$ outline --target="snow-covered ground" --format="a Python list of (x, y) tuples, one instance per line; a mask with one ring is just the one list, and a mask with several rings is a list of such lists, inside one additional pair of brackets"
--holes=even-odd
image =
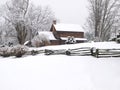
[[(21, 58), (17, 58), (13, 57), (5, 58), (0, 57), (0, 90), (120, 90), (120, 57), (116, 58), (97, 58), (90, 56), (76, 56), (56, 55), (46, 56), (42, 54), (41, 55), (31, 56), (26, 56)], [(113, 42), (109, 44), (105, 42), (106, 43), (87, 43), (71, 45), (51, 46), (39, 48), (42, 49), (46, 49), (44, 48), (51, 49), (67, 49), (71, 48), (88, 47), (93, 47), (93, 46), (101, 48), (119, 48), (120, 44), (117, 44)]]

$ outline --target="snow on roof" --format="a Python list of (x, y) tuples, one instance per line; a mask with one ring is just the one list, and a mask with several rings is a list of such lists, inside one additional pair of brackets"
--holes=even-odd
[(39, 31), (38, 34), (40, 35), (44, 35), (50, 40), (56, 40), (56, 39), (53, 34), (52, 32), (46, 31)]
[(84, 32), (84, 31), (80, 25), (74, 24), (58, 24), (54, 25), (56, 29), (56, 31), (65, 31), (78, 32)]

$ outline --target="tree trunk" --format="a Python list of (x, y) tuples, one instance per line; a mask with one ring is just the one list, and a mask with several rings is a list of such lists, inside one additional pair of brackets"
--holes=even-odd
[(19, 43), (20, 44), (24, 44), (25, 40), (26, 40), (27, 32), (26, 28), (24, 24), (24, 23), (19, 22), (19, 24), (18, 22), (15, 28), (17, 32), (17, 36)]

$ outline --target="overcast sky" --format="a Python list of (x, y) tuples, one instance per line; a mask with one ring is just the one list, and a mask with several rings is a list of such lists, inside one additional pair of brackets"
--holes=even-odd
[[(52, 10), (55, 14), (56, 18), (60, 20), (60, 23), (64, 23), (77, 24), (83, 25), (85, 22), (86, 18), (88, 14), (87, 9), (87, 0), (30, 0), (36, 5), (41, 5), (46, 6), (46, 5), (50, 6)], [(4, 4), (7, 0), (0, 0), (0, 4)]]

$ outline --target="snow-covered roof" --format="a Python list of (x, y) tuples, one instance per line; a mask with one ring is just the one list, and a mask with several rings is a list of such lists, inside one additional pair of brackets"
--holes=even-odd
[[(87, 41), (87, 39), (85, 38), (75, 38), (75, 40)], [(67, 40), (69, 38), (65, 37), (61, 37), (62, 40)]]
[(77, 32), (84, 32), (83, 28), (79, 25), (75, 24), (56, 24), (54, 25), (56, 29), (56, 31), (64, 31)]
[(50, 40), (56, 40), (56, 39), (53, 34), (52, 32), (46, 31), (39, 31), (38, 34), (40, 35), (44, 35)]

